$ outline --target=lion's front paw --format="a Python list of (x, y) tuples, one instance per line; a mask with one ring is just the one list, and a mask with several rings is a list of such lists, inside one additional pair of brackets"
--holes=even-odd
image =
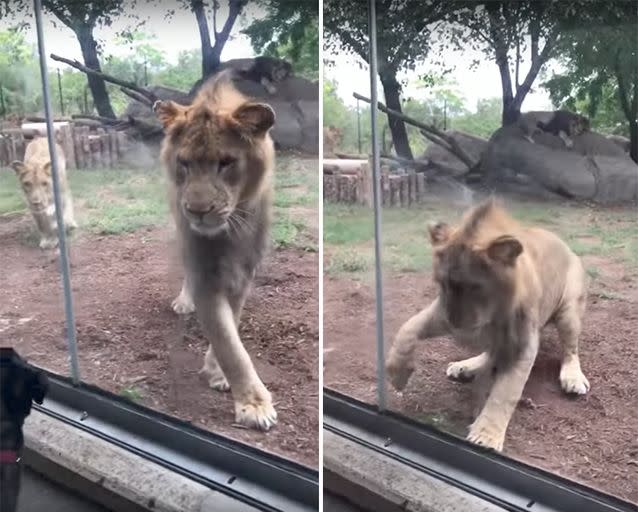
[(565, 368), (561, 370), (560, 381), (562, 389), (567, 393), (571, 394), (584, 395), (590, 390), (590, 384), (585, 376), (580, 369)]
[(500, 452), (503, 450), (504, 440), (505, 433), (479, 424), (474, 424), (470, 429), (467, 440), (477, 445), (481, 446)]
[(464, 382), (468, 382), (474, 379), (476, 373), (476, 369), (469, 366), (464, 359), (464, 361), (451, 362), (446, 369), (446, 376), (450, 379), (459, 381)]
[(42, 238), (39, 243), (39, 247), (44, 250), (52, 249), (58, 246), (58, 242), (57, 238)]
[(171, 305), (175, 313), (182, 315), (190, 314), (195, 312), (195, 306), (191, 297), (187, 295), (181, 292), (176, 299), (174, 299)]
[(65, 222), (65, 227), (67, 231), (72, 231), (78, 228), (78, 226), (77, 222), (73, 219), (67, 219)]
[(402, 391), (406, 386), (415, 368), (409, 364), (401, 363), (391, 356), (386, 363), (386, 370), (391, 383), (397, 391)]
[(235, 410), (236, 422), (247, 427), (267, 431), (271, 429), (277, 422), (277, 413), (273, 405), (270, 395), (266, 390), (266, 394), (258, 394), (254, 395), (249, 399), (235, 402)]

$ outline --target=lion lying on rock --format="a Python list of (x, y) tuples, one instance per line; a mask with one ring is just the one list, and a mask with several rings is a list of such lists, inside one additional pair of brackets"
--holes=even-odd
[(449, 334), (458, 341), (476, 349), (480, 354), (466, 360), (451, 363), (446, 370), (448, 378), (466, 380), (477, 378), (490, 385), (487, 399), (480, 413), (470, 428), (468, 440), (498, 451), (502, 450), (507, 427), (520, 398), (538, 352), (541, 328), (550, 323), (556, 325), (563, 350), (560, 383), (565, 393), (586, 394), (590, 386), (580, 367), (578, 346), (586, 300), (587, 278), (580, 260), (556, 235), (542, 229), (522, 227), (491, 199), (469, 211), (455, 229), (441, 222), (430, 226), (430, 236), (433, 249), (433, 277), (439, 289), (439, 295), (430, 306), (408, 320), (399, 330), (386, 362), (389, 377), (395, 388), (402, 391), (414, 369), (414, 352), (418, 341)]
[(168, 172), (170, 202), (182, 251), (185, 274), (182, 290), (172, 306), (179, 313), (197, 312), (202, 328), (210, 343), (202, 371), (208, 376), (210, 387), (222, 391), (231, 390), (235, 401), (236, 422), (247, 426), (267, 430), (276, 424), (277, 416), (270, 394), (260, 379), (237, 331), (242, 309), (256, 270), (267, 248), (271, 221), (272, 176), (275, 157), (273, 144), (269, 132), (275, 121), (274, 111), (267, 105), (250, 101), (235, 89), (230, 79), (231, 72), (222, 72), (204, 84), (191, 106), (183, 106), (171, 101), (158, 102), (153, 109), (166, 130), (160, 158)]
[[(57, 221), (55, 211), (50, 157), (47, 138), (37, 137), (28, 144), (25, 150), (24, 162), (16, 161), (12, 162), (11, 166), (15, 171), (26, 198), (40, 235), (39, 247), (43, 249), (55, 248), (58, 244), (57, 229)], [(63, 219), (66, 230), (78, 228), (74, 216), (72, 200), (66, 177), (66, 164), (63, 149), (56, 143), (56, 150), (58, 158), (58, 175), (63, 208)]]

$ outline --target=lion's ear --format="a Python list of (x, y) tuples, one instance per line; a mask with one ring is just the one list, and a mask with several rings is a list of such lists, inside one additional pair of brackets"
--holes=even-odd
[(508, 266), (513, 266), (517, 258), (523, 251), (523, 245), (515, 238), (508, 235), (504, 235), (497, 238), (490, 243), (487, 249), (488, 256), (493, 260)]
[(428, 228), (430, 239), (430, 241), (433, 246), (437, 246), (443, 244), (448, 241), (451, 233), (451, 228), (448, 224), (441, 222), (432, 222), (428, 224)]
[(235, 110), (232, 115), (233, 120), (240, 130), (253, 136), (262, 136), (275, 124), (275, 114), (273, 110), (269, 105), (262, 103), (246, 103)]
[(188, 109), (189, 108), (178, 104), (170, 100), (166, 101), (156, 101), (153, 106), (153, 110), (165, 129), (169, 127), (179, 119), (184, 118)]
[(11, 162), (10, 166), (18, 175), (23, 173), (25, 169), (25, 166), (23, 162), (17, 160), (12, 162)]

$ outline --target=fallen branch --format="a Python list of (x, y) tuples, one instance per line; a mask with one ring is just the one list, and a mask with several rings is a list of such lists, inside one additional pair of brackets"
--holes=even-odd
[(71, 116), (72, 120), (83, 121), (93, 121), (110, 126), (114, 126), (120, 123), (122, 121), (115, 119), (113, 119), (101, 116), (85, 114), (75, 114)]
[(124, 88), (125, 87), (120, 87), (120, 89), (124, 94), (128, 96), (134, 100), (139, 102), (149, 107), (149, 108), (153, 108), (152, 107), (155, 102), (150, 100), (144, 96), (133, 91), (130, 91)]
[(53, 60), (62, 62), (84, 73), (99, 77), (106, 81), (120, 86), (131, 91), (134, 91), (138, 93), (149, 101), (151, 105), (158, 100), (157, 96), (155, 94), (148, 90), (138, 86), (134, 83), (122, 80), (87, 67), (82, 64), (78, 61), (69, 59), (53, 54), (49, 55)]
[[(459, 145), (456, 140), (434, 126), (425, 124), (414, 119), (404, 114), (389, 108), (380, 102), (377, 102), (377, 108), (386, 114), (401, 120), (406, 123), (416, 127), (420, 129), (422, 134), (428, 133), (427, 138), (443, 147), (464, 163), (468, 168), (468, 172), (474, 168), (478, 163), (471, 158)], [(355, 92), (353, 95), (355, 98), (370, 104), (370, 99)]]

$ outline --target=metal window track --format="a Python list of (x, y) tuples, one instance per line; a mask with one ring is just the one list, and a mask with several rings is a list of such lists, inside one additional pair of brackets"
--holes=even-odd
[(74, 387), (70, 379), (46, 372), (51, 385), (43, 406), (33, 406), (39, 411), (115, 444), (257, 509), (264, 511), (304, 512), (318, 510), (319, 492), (317, 471), (310, 468), (194, 426), (187, 422), (133, 403), (91, 385), (83, 384)]
[(506, 510), (518, 512), (564, 512), (574, 510), (592, 512), (638, 512), (638, 506), (583, 485), (473, 445), (459, 438), (392, 412), (380, 413), (376, 407), (356, 400), (325, 387), (323, 394), (324, 429), (334, 433), (466, 491)]

